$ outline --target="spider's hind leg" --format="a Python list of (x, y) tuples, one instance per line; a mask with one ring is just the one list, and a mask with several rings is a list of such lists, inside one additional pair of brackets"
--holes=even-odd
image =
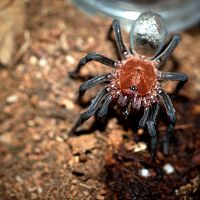
[(146, 124), (147, 119), (149, 114), (150, 108), (148, 107), (144, 109), (144, 112), (142, 117), (139, 122), (139, 127), (144, 128)]
[(146, 120), (147, 129), (151, 137), (151, 149), (152, 159), (154, 159), (156, 151), (157, 143), (157, 134), (155, 126), (156, 117), (157, 117), (160, 107), (158, 103), (155, 103), (152, 108), (152, 109), (149, 113), (149, 115), (147, 121)]
[(112, 96), (110, 95), (108, 95), (105, 99), (100, 110), (97, 112), (97, 117), (101, 119), (105, 119), (104, 118), (108, 111), (108, 108), (110, 104), (112, 101)]
[(173, 36), (171, 40), (168, 44), (166, 48), (162, 51), (164, 52), (162, 52), (154, 58), (153, 59), (153, 60), (160, 61), (160, 67), (164, 65), (164, 64), (168, 58), (172, 53), (176, 47), (179, 43), (181, 39), (180, 35), (177, 34)]
[(176, 117), (175, 110), (171, 101), (170, 97), (162, 90), (160, 94), (159, 92), (159, 96), (164, 105), (165, 109), (166, 109), (167, 115), (169, 119), (169, 124), (168, 128), (167, 133), (168, 134), (163, 144), (163, 150), (165, 154), (168, 154), (169, 150), (169, 140), (174, 130), (174, 127), (176, 123)]

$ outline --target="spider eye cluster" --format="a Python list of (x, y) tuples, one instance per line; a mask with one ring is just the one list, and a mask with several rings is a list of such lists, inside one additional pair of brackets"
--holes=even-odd
[(138, 90), (137, 86), (133, 85), (129, 88), (131, 89), (129, 90), (136, 91)]
[(135, 53), (141, 56), (149, 58), (153, 58), (154, 57), (159, 53), (163, 46), (165, 42), (165, 40), (167, 33), (164, 20), (161, 16), (155, 13), (151, 12), (144, 12), (146, 13), (142, 13), (134, 23), (131, 30), (130, 37), (130, 42), (133, 53)]

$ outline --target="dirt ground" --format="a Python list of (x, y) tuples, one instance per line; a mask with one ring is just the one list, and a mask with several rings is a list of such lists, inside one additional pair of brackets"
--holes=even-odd
[[(20, 200), (29, 199), (88, 200), (119, 199), (123, 200), (142, 199), (199, 199), (200, 193), (200, 62), (200, 25), (181, 33), (183, 39), (167, 63), (164, 71), (183, 71), (189, 76), (189, 81), (184, 87), (178, 96), (173, 100), (177, 115), (177, 122), (174, 133), (170, 143), (170, 151), (168, 156), (163, 155), (162, 146), (162, 138), (166, 132), (165, 113), (161, 112), (157, 120), (159, 136), (159, 144), (157, 152), (157, 158), (155, 162), (151, 162), (151, 156), (149, 152), (149, 144), (150, 138), (145, 130), (137, 130), (133, 118), (123, 119), (114, 109), (110, 109), (107, 124), (100, 124), (92, 119), (83, 124), (78, 132), (83, 134), (69, 138), (67, 133), (75, 120), (88, 104), (90, 99), (97, 93), (101, 86), (87, 92), (82, 106), (76, 103), (77, 91), (83, 80), (73, 80), (68, 77), (68, 72), (74, 68), (80, 59), (88, 52), (99, 52), (112, 58), (117, 58), (116, 46), (108, 37), (108, 31), (110, 27), (111, 21), (100, 17), (91, 17), (86, 15), (73, 6), (69, 0), (60, 0), (56, 1), (46, 0), (27, 1), (26, 33), (30, 36), (23, 41), (29, 44), (22, 57), (13, 67), (0, 67), (0, 200)], [(83, 77), (104, 73), (108, 68), (92, 61), (80, 72)], [(165, 89), (169, 92), (173, 91), (174, 83), (164, 84)], [(129, 44), (127, 35), (124, 31), (126, 44)]]

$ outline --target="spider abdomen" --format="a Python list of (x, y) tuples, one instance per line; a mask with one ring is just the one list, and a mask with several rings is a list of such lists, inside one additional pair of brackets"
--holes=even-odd
[(157, 82), (157, 76), (156, 71), (155, 62), (138, 58), (132, 56), (126, 60), (121, 64), (119, 72), (119, 86), (121, 90), (122, 93), (126, 95), (136, 94), (140, 96), (145, 96), (150, 93), (153, 89)]

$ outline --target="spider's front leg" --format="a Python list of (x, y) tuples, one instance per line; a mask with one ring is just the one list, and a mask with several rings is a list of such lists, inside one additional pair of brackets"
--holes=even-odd
[(186, 74), (178, 72), (160, 72), (159, 75), (158, 80), (163, 81), (171, 80), (172, 81), (179, 81), (179, 83), (178, 83), (175, 91), (176, 95), (179, 91), (184, 85), (187, 81), (188, 80), (188, 76)]
[(80, 85), (79, 89), (78, 102), (80, 101), (86, 90), (90, 89), (90, 88), (95, 86), (95, 85), (107, 82), (110, 80), (109, 77), (110, 74), (106, 74), (98, 76), (97, 76), (91, 79), (86, 81), (82, 84)]
[(87, 63), (91, 61), (96, 61), (105, 65), (115, 68), (116, 66), (117, 61), (113, 60), (102, 55), (98, 53), (88, 53), (87, 55), (82, 58), (77, 66), (74, 71), (69, 72), (69, 76), (72, 78), (77, 78), (79, 75), (79, 73), (82, 67)]
[(129, 51), (124, 44), (121, 32), (121, 28), (120, 23), (119, 21), (115, 19), (116, 20), (113, 20), (112, 26), (110, 31), (109, 34), (109, 36), (112, 29), (114, 32), (115, 39), (119, 54), (121, 58), (121, 59), (125, 59), (126, 57), (129, 53)]
[(106, 98), (108, 94), (107, 92), (107, 88), (104, 88), (104, 89), (100, 91), (97, 95), (91, 102), (91, 104), (85, 112), (81, 114), (81, 115), (74, 124), (71, 129), (68, 133), (69, 136), (73, 134), (79, 126), (85, 122), (87, 120), (93, 115), (94, 115), (101, 105), (101, 101), (102, 102), (104, 98)]

